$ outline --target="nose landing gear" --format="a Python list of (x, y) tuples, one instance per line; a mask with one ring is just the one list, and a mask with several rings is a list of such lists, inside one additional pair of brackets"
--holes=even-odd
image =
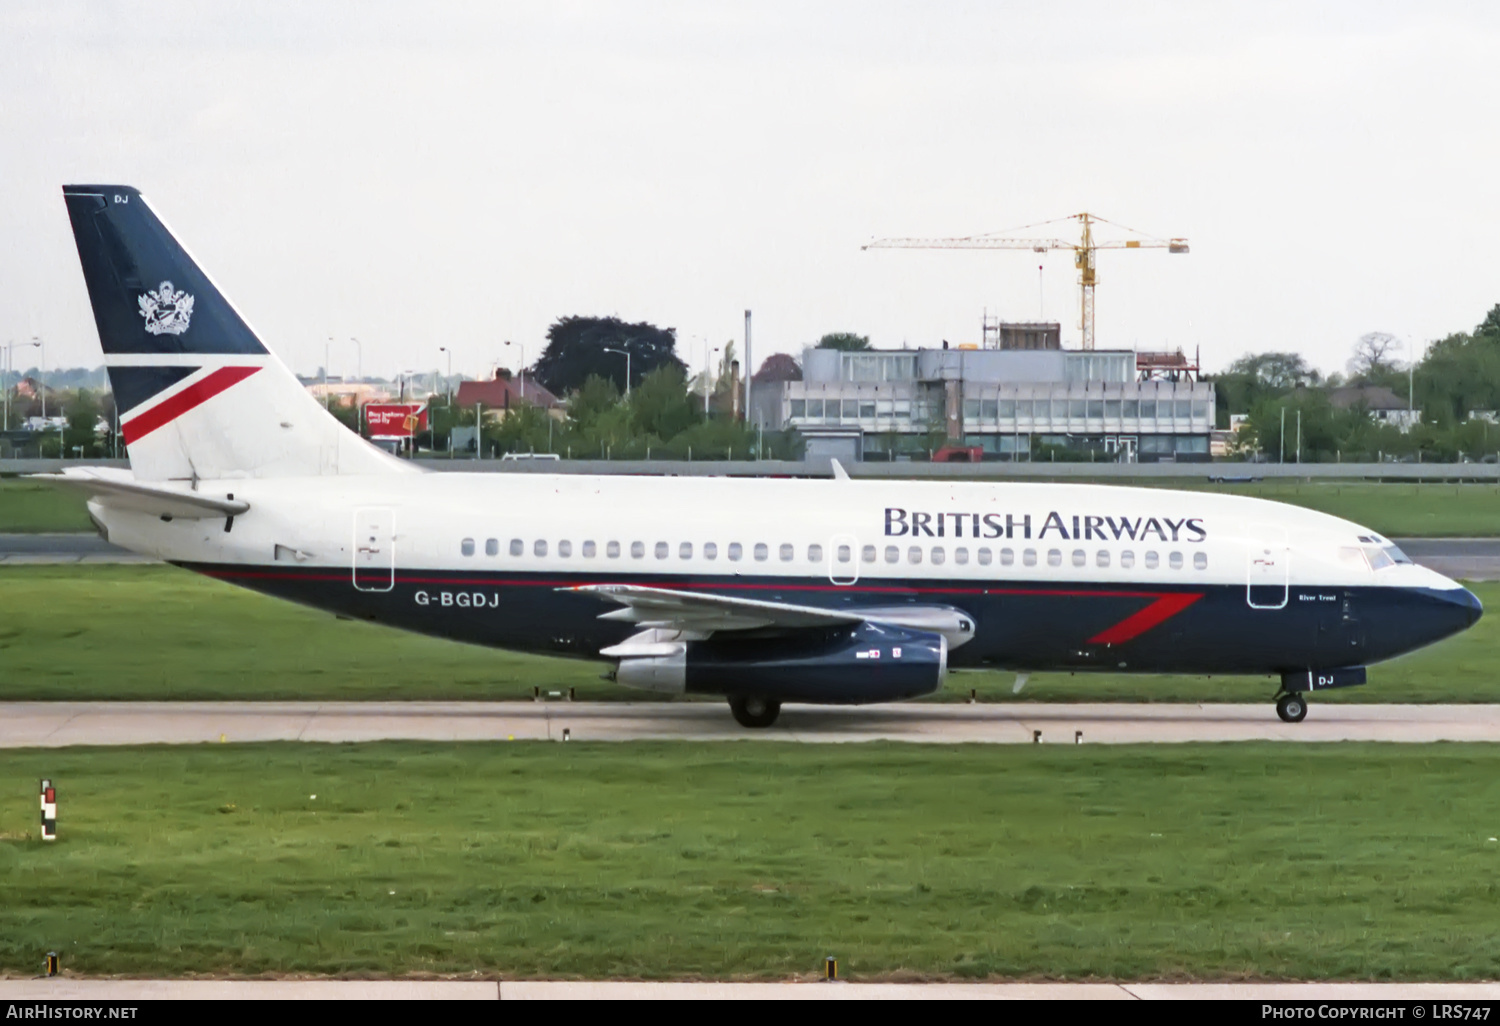
[(1301, 692), (1288, 692), (1280, 695), (1277, 701), (1276, 706), (1278, 715), (1282, 721), (1290, 723), (1301, 722), (1307, 716), (1307, 705), (1305, 694)]

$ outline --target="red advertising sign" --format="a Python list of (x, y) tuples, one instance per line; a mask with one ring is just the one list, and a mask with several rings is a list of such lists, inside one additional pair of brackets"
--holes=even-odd
[(370, 438), (376, 440), (395, 440), (411, 438), (415, 433), (427, 430), (428, 424), (428, 411), (425, 405), (420, 403), (395, 403), (373, 404), (365, 406), (366, 421)]

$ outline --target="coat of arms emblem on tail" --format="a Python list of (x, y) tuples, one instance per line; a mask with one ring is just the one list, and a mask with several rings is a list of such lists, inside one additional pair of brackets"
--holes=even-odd
[(174, 290), (171, 281), (163, 281), (156, 290), (145, 292), (139, 299), (140, 314), (144, 318), (146, 332), (155, 335), (167, 334), (179, 335), (187, 330), (193, 310), (194, 298), (183, 290)]

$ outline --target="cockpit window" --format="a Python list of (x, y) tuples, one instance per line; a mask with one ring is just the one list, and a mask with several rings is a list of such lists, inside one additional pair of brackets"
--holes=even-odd
[(1356, 538), (1361, 544), (1358, 548), (1346, 547), (1338, 549), (1340, 561), (1348, 563), (1367, 562), (1371, 570), (1377, 571), (1399, 564), (1412, 564), (1412, 560), (1397, 546), (1381, 536), (1375, 535), (1361, 535)]
[(1380, 570), (1397, 564), (1411, 564), (1412, 560), (1398, 547), (1391, 543), (1364, 546), (1363, 550), (1373, 570)]

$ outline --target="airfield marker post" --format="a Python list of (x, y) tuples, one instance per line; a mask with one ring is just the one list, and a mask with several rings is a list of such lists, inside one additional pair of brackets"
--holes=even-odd
[(56, 837), (56, 791), (50, 779), (41, 779), (40, 786), (41, 838), (45, 841), (54, 841)]
[(832, 955), (825, 957), (824, 970), (824, 982), (835, 982), (838, 980), (837, 959)]

